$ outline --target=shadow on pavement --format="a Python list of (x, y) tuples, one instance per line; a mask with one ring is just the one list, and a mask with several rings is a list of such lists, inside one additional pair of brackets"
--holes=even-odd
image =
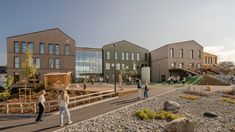
[(5, 127), (1, 127), (0, 130), (5, 130), (17, 127), (25, 126), (35, 124), (35, 122), (33, 122), (29, 123), (22, 124), (11, 126)]
[[(55, 126), (45, 128), (33, 131), (31, 132), (38, 132), (45, 131), (51, 129), (56, 128), (58, 127), (59, 129), (59, 125), (55, 125)], [(51, 131), (52, 130), (50, 130), (50, 131)]]
[(138, 98), (135, 98), (131, 99), (123, 100), (111, 103), (112, 104), (118, 104), (116, 105), (125, 104), (141, 101), (139, 100), (143, 100)]

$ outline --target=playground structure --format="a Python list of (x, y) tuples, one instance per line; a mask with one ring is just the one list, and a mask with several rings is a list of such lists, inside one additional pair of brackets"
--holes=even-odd
[(54, 89), (58, 90), (66, 88), (66, 89), (69, 88), (71, 76), (71, 72), (62, 72), (64, 73), (60, 72), (62, 73), (58, 72), (53, 72), (55, 73), (50, 73), (44, 74), (44, 85), (46, 89)]

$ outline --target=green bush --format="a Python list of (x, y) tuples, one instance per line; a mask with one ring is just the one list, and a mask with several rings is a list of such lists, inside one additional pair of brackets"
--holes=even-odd
[(235, 104), (235, 100), (230, 98), (223, 98), (223, 101), (226, 102), (233, 104)]
[(5, 92), (0, 93), (0, 101), (6, 101), (10, 96), (10, 92), (7, 91), (3, 91)]
[(141, 109), (143, 110), (139, 110), (135, 112), (135, 115), (141, 119), (141, 120), (154, 119), (154, 118), (156, 119), (167, 120), (171, 120), (169, 121), (176, 119), (180, 117), (176, 115), (171, 112), (163, 111), (161, 111), (155, 112), (148, 109)]

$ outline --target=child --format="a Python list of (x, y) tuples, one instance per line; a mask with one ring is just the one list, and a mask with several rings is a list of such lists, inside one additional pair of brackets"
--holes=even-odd
[(149, 91), (148, 87), (147, 80), (145, 80), (144, 85), (145, 85), (144, 88), (144, 98), (148, 98), (148, 91)]

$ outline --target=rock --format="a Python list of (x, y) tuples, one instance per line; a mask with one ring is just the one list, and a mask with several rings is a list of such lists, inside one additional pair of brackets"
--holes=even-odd
[(215, 113), (213, 112), (212, 112), (205, 112), (204, 111), (203, 116), (210, 117), (214, 117), (212, 118), (217, 117), (219, 116)]
[(177, 119), (176, 119), (170, 122), (165, 126), (164, 131), (165, 132), (195, 132), (195, 127), (193, 122), (186, 118), (179, 118)]
[(164, 110), (173, 112), (177, 112), (181, 109), (181, 105), (178, 103), (173, 101), (169, 101), (169, 100), (165, 102), (164, 105)]

